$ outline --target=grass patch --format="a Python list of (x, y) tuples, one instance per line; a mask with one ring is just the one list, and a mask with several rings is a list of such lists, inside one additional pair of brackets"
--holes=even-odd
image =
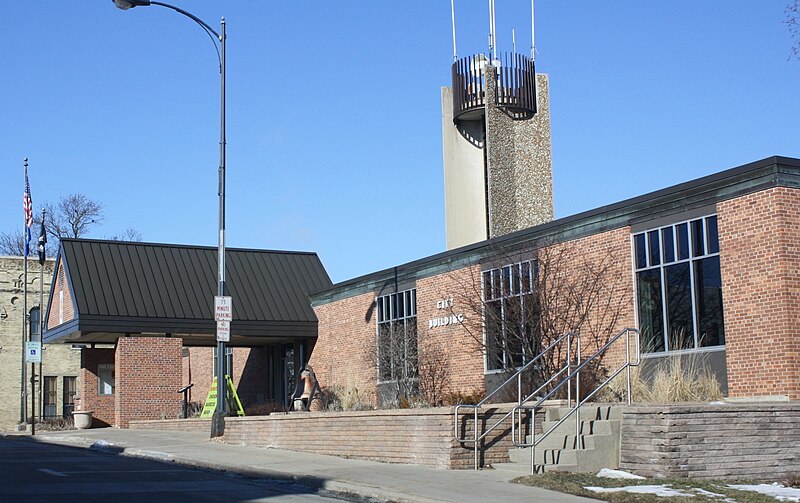
[[(676, 502), (699, 503), (704, 502), (729, 503), (733, 501), (740, 503), (775, 503), (776, 499), (770, 496), (751, 491), (742, 491), (729, 488), (727, 484), (747, 484), (753, 482), (674, 479), (620, 479), (602, 478), (591, 474), (552, 472), (543, 474), (515, 478), (514, 483), (556, 491), (614, 503), (659, 503)], [(586, 487), (614, 488), (627, 486), (665, 486), (687, 494), (687, 496), (659, 496), (655, 494), (645, 494), (625, 492), (599, 492), (589, 491)]]

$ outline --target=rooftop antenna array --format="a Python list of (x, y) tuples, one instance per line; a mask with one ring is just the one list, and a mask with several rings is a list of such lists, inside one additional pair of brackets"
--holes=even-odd
[[(492, 61), (497, 62), (496, 15), (495, 0), (488, 0), (489, 25), (488, 44), (488, 55)], [(458, 59), (456, 32), (455, 9), (455, 0), (451, 0), (451, 20), (453, 48), (453, 60), (455, 63)], [(535, 15), (534, 0), (531, 0), (531, 36), (530, 57), (532, 61), (535, 59)], [(512, 28), (512, 38), (513, 52), (516, 53), (516, 39), (515, 30)]]

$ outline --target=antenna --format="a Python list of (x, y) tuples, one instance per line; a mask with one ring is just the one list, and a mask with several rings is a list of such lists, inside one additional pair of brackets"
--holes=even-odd
[(531, 0), (531, 61), (535, 61), (535, 32), (534, 11), (534, 0)]
[(516, 54), (516, 42), (515, 33), (515, 29), (512, 28), (512, 41), (513, 53)]
[(454, 0), (451, 0), (451, 17), (452, 25), (453, 47), (453, 61), (455, 62), (457, 61), (456, 38), (455, 12), (454, 7)]
[(489, 55), (492, 60), (496, 59), (496, 29), (495, 6), (495, 0), (489, 0)]

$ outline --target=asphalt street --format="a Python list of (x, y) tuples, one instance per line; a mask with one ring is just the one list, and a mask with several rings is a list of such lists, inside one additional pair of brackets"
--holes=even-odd
[(146, 502), (150, 503), (183, 501), (200, 502), (327, 502), (343, 500), (316, 494), (318, 490), (290, 482), (251, 478), (190, 468), (172, 463), (117, 455), (111, 449), (100, 452), (79, 448), (41, 443), (27, 437), (0, 437), (0, 501), (33, 503), (38, 502), (58, 503), (87, 502)]

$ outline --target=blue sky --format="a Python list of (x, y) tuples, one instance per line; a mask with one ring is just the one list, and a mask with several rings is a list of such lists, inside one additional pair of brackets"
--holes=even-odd
[[(440, 86), (449, 84), (452, 53), (449, 1), (443, 0), (288, 2), (172, 0), (216, 28), (223, 14), (228, 22), (228, 246), (317, 251), (335, 282), (444, 251)], [(74, 2), (0, 2), (0, 16), (6, 41), (0, 83), (1, 230), (10, 232), (21, 227), (22, 159), (28, 156), (34, 207), (70, 193), (82, 193), (104, 204), (106, 219), (90, 236), (104, 238), (133, 227), (148, 241), (215, 246), (217, 238), (218, 70), (211, 42), (193, 22), (161, 6), (120, 11), (108, 0), (82, 0)], [(773, 155), (800, 157), (800, 61), (788, 59), (792, 42), (784, 22), (787, 0), (536, 1), (537, 71), (550, 75), (555, 209), (559, 218)], [(487, 1), (456, 0), (459, 56), (486, 50)], [(511, 29), (515, 27), (519, 52), (527, 52), (530, 41), (529, 1), (497, 1), (498, 48), (511, 49)]]

